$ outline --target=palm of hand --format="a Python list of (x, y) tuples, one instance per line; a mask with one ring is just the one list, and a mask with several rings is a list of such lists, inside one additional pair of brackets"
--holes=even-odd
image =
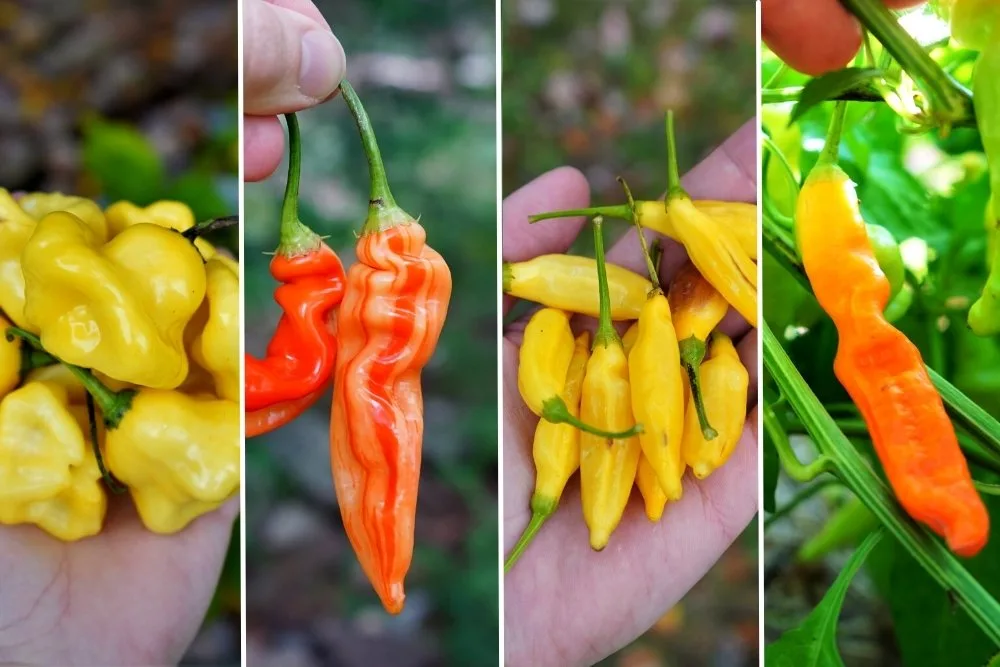
[[(685, 477), (683, 499), (668, 506), (658, 525), (647, 521), (640, 500), (634, 496), (608, 547), (600, 554), (591, 552), (581, 511), (578, 484), (571, 480), (557, 510), (505, 580), (505, 663), (511, 665), (581, 665), (594, 663), (644, 632), (704, 575), (749, 522), (757, 510), (757, 408), (751, 410), (738, 447), (727, 464), (703, 482)], [(584, 222), (542, 223), (529, 227), (526, 216), (540, 211), (584, 207), (589, 203), (589, 188), (579, 171), (562, 169), (547, 173), (504, 201), (504, 260), (516, 261), (567, 249)], [(504, 550), (508, 552), (531, 517), (527, 501), (535, 484), (531, 448), (537, 418), (524, 406), (517, 389), (517, 365), (522, 321), (507, 331), (503, 342), (504, 458)], [(684, 184), (693, 197), (751, 201), (756, 196), (756, 131), (749, 123), (684, 178)], [(757, 334), (731, 312), (720, 327), (733, 336), (750, 376), (750, 401), (756, 402)], [(634, 230), (608, 252), (608, 261), (645, 272)], [(660, 270), (665, 284), (686, 256), (679, 245), (667, 242)]]
[(157, 665), (176, 664), (197, 632), (212, 597), (222, 566), (239, 502), (231, 501), (218, 511), (200, 518), (178, 535), (162, 536), (147, 532), (127, 499), (113, 498), (102, 534), (73, 544), (62, 543), (32, 526), (0, 527), (0, 664), (125, 665)]

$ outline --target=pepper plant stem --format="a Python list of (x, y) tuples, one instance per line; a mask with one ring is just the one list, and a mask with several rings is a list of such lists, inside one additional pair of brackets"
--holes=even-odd
[(282, 204), (280, 226), (280, 237), (277, 254), (286, 257), (292, 257), (313, 252), (321, 246), (322, 240), (317, 234), (299, 220), (298, 211), (298, 204), (301, 167), (301, 139), (298, 121), (295, 113), (289, 113), (285, 115), (289, 138), (289, 158), (287, 178)]
[(808, 464), (802, 464), (792, 447), (788, 436), (771, 404), (765, 403), (763, 415), (764, 432), (776, 450), (782, 468), (790, 478), (800, 483), (807, 483), (824, 473), (834, 471), (831, 460), (822, 454)]

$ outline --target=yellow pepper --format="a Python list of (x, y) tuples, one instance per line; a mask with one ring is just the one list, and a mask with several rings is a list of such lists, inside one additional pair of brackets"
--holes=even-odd
[(206, 295), (206, 274), (201, 257), (189, 241), (176, 232), (151, 224), (135, 224), (101, 247), (92, 231), (71, 213), (55, 212), (41, 220), (21, 255), (27, 301), (24, 316), (40, 335), (44, 349), (63, 361), (93, 369), (119, 381), (152, 388), (174, 388), (181, 384), (188, 373), (188, 359), (183, 343), (184, 329)]
[(7, 340), (6, 331), (12, 323), (0, 314), (0, 400), (14, 389), (20, 383), (21, 366), (22, 362), (21, 343), (20, 339)]
[(550, 422), (568, 424), (601, 437), (628, 437), (633, 432), (611, 433), (582, 422), (568, 407), (562, 395), (574, 350), (574, 339), (566, 312), (551, 308), (542, 308), (532, 316), (524, 332), (519, 358), (518, 385), (521, 396), (533, 413)]
[[(200, 400), (175, 391), (141, 390), (132, 396), (117, 424), (109, 423), (105, 443), (107, 464), (111, 472), (129, 488), (141, 520), (148, 529), (157, 533), (174, 533), (183, 529), (193, 520), (214, 510), (239, 491), (240, 479), (240, 435), (241, 415), (238, 403), (224, 400)], [(100, 404), (107, 402), (94, 395)], [(106, 420), (109, 411), (102, 407)]]
[(0, 404), (0, 524), (34, 524), (61, 540), (73, 541), (97, 534), (101, 529), (106, 511), (107, 500), (92, 447), (88, 444), (83, 426), (69, 410), (67, 392), (61, 386), (38, 382), (30, 382), (5, 397)]
[(645, 512), (650, 521), (657, 522), (662, 518), (668, 499), (658, 480), (657, 475), (650, 461), (643, 455), (640, 459), (636, 477), (636, 483), (644, 500)]
[(701, 275), (692, 262), (688, 261), (680, 269), (671, 282), (668, 295), (679, 345), (681, 363), (686, 370), (701, 428), (706, 438), (710, 440), (716, 436), (706, 416), (700, 378), (700, 367), (707, 351), (707, 339), (728, 312), (728, 304), (724, 297)]
[[(536, 471), (535, 489), (530, 502), (532, 515), (528, 525), (506, 560), (505, 571), (509, 571), (547, 520), (556, 510), (567, 482), (579, 467), (580, 449), (580, 430), (568, 424), (556, 424), (540, 418), (535, 431), (533, 443), (533, 455)], [(562, 394), (565, 403), (571, 415), (578, 416), (583, 380), (589, 354), (589, 333), (583, 332), (576, 338)]]
[(23, 211), (7, 190), (0, 188), (0, 309), (18, 326), (27, 327), (24, 312), (25, 297), (24, 292), (24, 281), (21, 270), (21, 252), (34, 230), (36, 224), (33, 218)]
[(103, 243), (108, 240), (108, 225), (103, 212), (95, 202), (81, 197), (65, 195), (61, 193), (31, 193), (25, 195), (18, 200), (22, 209), (36, 221), (40, 220), (50, 213), (60, 211), (71, 213), (84, 222), (95, 234), (99, 242)]
[(657, 286), (644, 305), (637, 323), (638, 330), (635, 342), (628, 356), (628, 373), (631, 389), (632, 409), (635, 419), (645, 425), (639, 439), (644, 458), (652, 468), (668, 502), (680, 499), (683, 490), (681, 482), (685, 469), (681, 453), (681, 445), (684, 427), (684, 392), (678, 344), (671, 316), (670, 304), (658, 285), (657, 273), (647, 252), (643, 239), (642, 244), (651, 276)]
[(703, 362), (701, 372), (706, 411), (718, 434), (714, 440), (707, 440), (702, 432), (693, 401), (689, 403), (684, 425), (683, 448), (684, 460), (698, 479), (703, 479), (726, 462), (737, 444), (742, 433), (746, 417), (749, 377), (730, 339), (721, 333), (712, 334), (707, 361)]
[[(757, 260), (757, 205), (751, 203), (718, 201), (713, 200), (692, 200), (697, 210), (711, 217), (724, 229), (728, 231), (748, 257), (753, 260)], [(635, 201), (635, 206), (641, 226), (650, 229), (675, 240), (682, 241), (673, 222), (662, 201), (647, 201)], [(529, 217), (532, 222), (554, 218), (601, 215), (607, 217), (634, 220), (635, 216), (629, 205), (611, 205), (549, 212)]]
[[(612, 324), (607, 273), (605, 267), (602, 226), (601, 218), (594, 218), (594, 229), (600, 304), (599, 324), (595, 333), (592, 354), (588, 362), (582, 390), (580, 419), (606, 429), (623, 431), (637, 426), (633, 418), (627, 361), (621, 340)], [(599, 551), (606, 546), (612, 533), (619, 523), (626, 507), (636, 477), (641, 451), (638, 437), (614, 439), (583, 433), (581, 437), (580, 471), (583, 514), (590, 533), (590, 546)]]
[[(126, 201), (120, 201), (110, 206), (105, 212), (111, 236), (116, 236), (130, 226), (143, 223), (153, 224), (181, 232), (188, 230), (196, 224), (193, 211), (185, 204), (180, 201), (160, 201), (143, 208)], [(206, 260), (214, 256), (216, 252), (215, 248), (206, 240), (199, 238), (195, 240), (195, 246)]]
[(241, 360), (240, 349), (240, 289), (238, 264), (218, 253), (206, 262), (207, 285), (206, 302), (203, 307), (207, 306), (207, 320), (191, 347), (192, 356), (197, 364), (212, 374), (216, 395), (226, 400), (239, 402), (242, 392), (240, 373)]
[[(503, 291), (517, 298), (530, 300), (549, 307), (597, 317), (598, 311), (596, 260), (579, 256), (553, 254), (540, 256), (524, 262), (503, 263)], [(621, 267), (610, 265), (607, 269), (611, 315), (612, 320), (625, 320), (636, 319), (648, 293), (652, 288), (650, 282), (641, 276)]]
[(639, 326), (638, 328), (638, 322), (634, 322), (626, 331), (622, 338), (623, 349), (628, 357), (638, 337)]

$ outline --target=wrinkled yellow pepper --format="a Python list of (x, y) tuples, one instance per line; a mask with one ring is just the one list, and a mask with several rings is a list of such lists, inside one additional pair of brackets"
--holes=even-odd
[(238, 491), (240, 483), (240, 435), (241, 415), (238, 403), (222, 400), (200, 400), (175, 391), (141, 390), (134, 396), (117, 426), (109, 424), (105, 440), (106, 460), (110, 471), (129, 489), (143, 524), (155, 533), (174, 533), (183, 529), (196, 518), (217, 508)]
[(684, 423), (683, 454), (685, 461), (698, 479), (703, 479), (725, 463), (733, 451), (741, 436), (746, 418), (749, 376), (728, 336), (717, 332), (712, 334), (707, 360), (703, 362), (701, 372), (706, 412), (718, 435), (715, 439), (707, 440), (702, 431), (692, 400), (689, 404)]
[[(126, 201), (120, 201), (110, 206), (105, 212), (111, 236), (116, 236), (127, 228), (136, 224), (145, 223), (152, 224), (182, 232), (194, 226), (196, 222), (193, 211), (185, 203), (165, 200), (160, 201), (143, 208)], [(195, 241), (195, 245), (206, 260), (214, 256), (216, 252), (215, 248), (206, 240), (200, 238)]]
[(20, 379), (22, 355), (21, 350), (21, 340), (17, 338), (9, 341), (6, 336), (6, 330), (12, 323), (0, 314), (0, 400), (18, 385)]
[(206, 274), (202, 258), (188, 240), (175, 231), (150, 224), (134, 224), (102, 247), (95, 235), (77, 216), (57, 211), (42, 219), (23, 250), (21, 261), (27, 299), (24, 316), (40, 335), (44, 349), (66, 362), (92, 369), (120, 381), (152, 388), (174, 388), (181, 384), (188, 373), (188, 358), (183, 342), (184, 329), (202, 302), (206, 291)]
[(36, 224), (33, 218), (23, 211), (7, 190), (0, 188), (0, 309), (16, 324), (21, 327), (28, 327), (24, 314), (25, 295), (24, 290), (24, 281), (21, 270), (21, 252), (34, 230)]
[(109, 238), (107, 221), (103, 212), (95, 202), (81, 197), (64, 195), (60, 193), (30, 193), (21, 197), (18, 202), (23, 210), (35, 220), (40, 220), (52, 212), (61, 211), (71, 213), (82, 220), (95, 234), (100, 243), (106, 242)]
[(202, 307), (207, 309), (207, 320), (191, 347), (192, 356), (197, 364), (212, 374), (216, 396), (231, 401), (239, 401), (242, 393), (240, 378), (241, 357), (240, 352), (240, 300), (239, 267), (233, 260), (217, 254), (206, 262), (207, 286), (206, 300)]
[(5, 397), (0, 404), (0, 524), (34, 524), (63, 541), (77, 540), (100, 533), (107, 507), (107, 500), (93, 450), (85, 435), (84, 427), (69, 410), (67, 392), (60, 386), (41, 382), (30, 382)]

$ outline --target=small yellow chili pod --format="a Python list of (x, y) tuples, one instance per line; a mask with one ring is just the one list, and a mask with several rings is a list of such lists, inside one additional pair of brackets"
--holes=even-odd
[(641, 456), (639, 463), (636, 479), (636, 483), (644, 500), (645, 512), (650, 521), (657, 522), (661, 519), (668, 501), (667, 497), (659, 483), (655, 472), (647, 457)]

